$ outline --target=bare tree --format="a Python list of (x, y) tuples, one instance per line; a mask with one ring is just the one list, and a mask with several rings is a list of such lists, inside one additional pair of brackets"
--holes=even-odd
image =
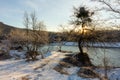
[(48, 42), (48, 35), (46, 31), (45, 32), (46, 28), (44, 27), (46, 27), (43, 22), (39, 22), (37, 21), (37, 17), (35, 13), (36, 12), (34, 12), (30, 14), (30, 16), (27, 14), (25, 14), (24, 19), (24, 24), (26, 28), (27, 40), (27, 51), (28, 51), (26, 55), (27, 58), (29, 59), (36, 60), (36, 58), (39, 53), (38, 52), (41, 46), (42, 46)]
[[(88, 41), (93, 40), (94, 40), (94, 36), (90, 35), (93, 31), (94, 29), (91, 28), (90, 25), (92, 21), (91, 17), (94, 13), (95, 12), (91, 12), (84, 7), (80, 7), (78, 8), (74, 8), (75, 12), (74, 10), (74, 21), (73, 19), (72, 24), (74, 24), (74, 29), (73, 30), (77, 31), (78, 35), (78, 47), (80, 52), (77, 56), (78, 60), (80, 61), (82, 65), (89, 66), (93, 65), (92, 64), (90, 60), (88, 55), (83, 52), (83, 47)], [(86, 34), (86, 31), (90, 31), (89, 34)]]
[(96, 1), (103, 4), (104, 5), (106, 6), (104, 6), (99, 10), (106, 10), (106, 11), (114, 13), (113, 15), (114, 19), (120, 19), (120, 7), (119, 9), (120, 5), (120, 1), (118, 0), (90, 0), (92, 1)]
[(23, 23), (26, 29), (26, 35), (25, 33), (26, 37), (26, 45), (25, 45), (28, 51), (29, 49), (29, 47), (28, 47), (30, 43), (29, 40), (29, 34), (30, 22), (29, 16), (27, 12), (25, 12), (24, 15), (24, 19)]

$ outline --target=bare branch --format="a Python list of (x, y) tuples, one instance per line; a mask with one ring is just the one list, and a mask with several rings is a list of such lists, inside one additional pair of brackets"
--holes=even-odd
[(120, 14), (120, 10), (116, 10), (116, 9), (112, 7), (113, 6), (104, 0), (97, 0), (100, 2), (106, 5), (110, 10), (108, 11), (112, 11), (112, 12)]

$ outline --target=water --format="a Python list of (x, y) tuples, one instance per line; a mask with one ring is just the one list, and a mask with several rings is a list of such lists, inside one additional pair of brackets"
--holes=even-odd
[(89, 48), (88, 51), (88, 53), (90, 57), (92, 62), (96, 65), (103, 65), (103, 60), (105, 56), (108, 66), (113, 66), (120, 67), (120, 60), (119, 62), (120, 58), (120, 49), (118, 48)]
[[(103, 65), (103, 60), (105, 55), (108, 64), (109, 66), (113, 66), (120, 67), (120, 60), (119, 62), (120, 58), (120, 48), (84, 48), (84, 52), (87, 52), (89, 56), (90, 57), (92, 62), (93, 62), (93, 64), (97, 65), (101, 65), (99, 66)], [(79, 52), (79, 50), (77, 46), (62, 46), (62, 48), (61, 49), (65, 51), (71, 51), (77, 53), (75, 52)], [(48, 49), (48, 47), (49, 47), (49, 51), (55, 51), (59, 50), (59, 47), (57, 46), (44, 46), (41, 50), (43, 51), (47, 51)]]

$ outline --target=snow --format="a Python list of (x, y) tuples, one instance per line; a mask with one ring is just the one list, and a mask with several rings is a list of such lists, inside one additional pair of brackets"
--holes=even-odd
[(19, 59), (25, 58), (25, 55), (26, 51), (22, 51), (14, 50), (10, 50), (9, 52), (10, 56), (16, 58), (21, 58)]
[[(61, 78), (62, 75), (57, 72), (54, 70), (53, 69), (54, 66), (56, 66), (60, 59), (64, 57), (65, 56), (63, 56), (59, 53), (53, 52), (53, 55), (46, 58), (42, 60), (40, 60), (33, 62), (25, 62), (25, 60), (24, 59), (18, 60), (11, 59), (2, 61), (0, 61), (0, 80), (20, 80), (21, 78), (22, 77), (27, 76), (31, 79), (29, 80), (58, 80), (56, 79), (60, 80), (64, 80), (62, 79), (58, 79)], [(39, 67), (43, 65), (44, 64), (48, 64), (46, 65), (41, 68), (39, 68)], [(54, 77), (52, 76), (56, 76), (54, 75), (58, 74), (58, 76)], [(40, 74), (44, 76), (42, 77), (40, 77)], [(39, 69), (35, 70), (37, 68)], [(49, 75), (48, 76), (48, 77), (45, 76)], [(51, 73), (52, 71), (52, 75)]]
[(103, 42), (99, 42), (97, 43), (91, 43), (93, 44), (88, 43), (89, 46), (96, 47), (102, 47), (105, 48), (103, 47), (112, 48), (120, 48), (120, 42), (105, 42), (101, 43)]
[[(78, 72), (80, 68), (79, 67), (75, 67), (65, 68), (63, 69), (69, 73), (68, 75), (62, 74), (58, 72), (53, 69), (57, 64), (58, 66), (59, 61), (65, 57), (64, 55), (67, 54), (71, 54), (69, 53), (65, 53), (57, 52), (58, 49), (59, 51), (59, 47), (55, 45), (57, 45), (58, 44), (54, 43), (54, 46), (49, 47), (49, 49), (47, 53), (46, 54), (42, 54), (44, 55), (45, 59), (41, 59), (38, 55), (39, 60), (35, 61), (26, 62), (24, 58), (25, 58), (25, 51), (11, 50), (10, 50), (9, 54), (13, 57), (12, 59), (4, 60), (0, 61), (0, 80), (22, 80), (23, 77), (25, 77), (29, 79), (30, 80), (100, 80), (96, 78), (93, 79), (87, 78), (85, 78), (79, 77), (77, 74), (77, 70)], [(73, 42), (63, 42), (64, 47), (63, 45), (61, 48), (63, 51), (79, 51), (77, 47), (77, 43)], [(120, 68), (116, 68), (108, 71), (108, 76), (110, 80), (120, 80)], [(107, 50), (106, 48), (106, 52), (108, 53), (112, 53), (111, 52), (117, 55), (117, 57), (109, 54), (109, 55), (107, 54), (110, 59), (114, 59), (114, 60), (118, 61), (119, 53), (118, 55), (119, 50), (116, 49), (114, 53), (114, 50)], [(90, 48), (89, 52), (90, 54), (91, 52), (90, 59), (91, 58), (93, 58), (96, 63), (99, 63), (103, 61), (99, 59), (100, 62), (97, 62), (97, 58), (98, 59), (94, 53), (91, 51), (96, 51), (91, 49), (93, 48)], [(105, 46), (110, 47), (120, 47), (120, 43), (114, 44), (110, 44), (106, 43)], [(104, 74), (104, 70), (103, 69), (99, 69), (95, 71), (98, 71), (101, 76), (105, 75)], [(101, 44), (96, 43), (93, 45), (97, 47), (101, 46)], [(46, 50), (42, 49), (42, 53), (45, 53), (47, 49)], [(101, 50), (97, 49), (98, 52), (102, 52)], [(14, 59), (17, 58), (18, 58), (19, 56), (19, 60)], [(101, 59), (102, 54), (101, 53), (100, 57)], [(93, 55), (94, 54), (94, 56), (91, 56), (91, 55)]]
[(95, 78), (95, 79), (82, 78), (76, 75), (72, 75), (68, 77), (68, 80), (100, 80)]
[[(31, 62), (27, 62), (23, 59), (18, 60), (10, 59), (2, 61), (0, 61), (0, 80), (22, 80), (23, 77), (25, 77), (29, 79), (30, 80), (100, 80), (96, 78), (95, 79), (85, 78), (84, 78), (77, 76), (76, 72), (81, 68), (77, 67), (64, 68), (64, 70), (68, 72), (69, 74), (70, 75), (61, 74), (53, 69), (57, 64), (58, 66), (59, 61), (65, 57), (64, 55), (70, 53), (64, 53), (53, 51), (53, 52), (49, 53), (51, 52), (47, 53), (52, 55), (51, 56), (49, 55), (44, 59), (40, 59), (37, 61), (32, 62), (31, 60)], [(120, 68), (115, 68), (117, 69), (111, 69), (108, 73), (110, 80), (115, 80), (116, 78), (120, 79)], [(103, 73), (103, 72), (104, 71), (100, 70), (101, 72), (98, 73), (104, 74)]]
[(79, 44), (75, 42), (63, 42), (64, 45), (69, 46), (77, 46)]
[[(4, 61), (1, 61), (0, 64), (0, 80), (14, 80), (16, 78), (22, 77), (23, 76), (27, 74), (28, 73), (21, 74), (23, 73), (23, 69), (24, 69), (26, 65), (27, 65), (29, 64), (24, 62), (26, 61), (20, 60), (8, 60)], [(29, 69), (29, 68), (28, 67), (28, 69)]]
[(52, 55), (51, 52), (46, 52), (48, 53), (44, 54), (44, 57), (48, 57), (48, 56)]

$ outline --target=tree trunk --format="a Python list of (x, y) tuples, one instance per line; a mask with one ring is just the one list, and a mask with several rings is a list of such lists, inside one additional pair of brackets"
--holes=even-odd
[[(82, 53), (83, 55), (83, 50), (82, 45), (84, 33), (84, 29), (83, 29), (80, 36), (78, 40), (78, 47), (81, 55)], [(84, 26), (84, 24), (81, 25)]]
[(81, 36), (78, 41), (78, 47), (81, 55), (82, 53), (83, 55), (83, 49), (81, 44), (82, 40), (81, 42), (82, 38), (82, 36)]
[[(84, 34), (84, 28), (83, 31), (82, 31), (80, 36), (78, 40), (78, 47), (80, 52), (79, 53), (77, 56), (77, 60), (81, 63), (81, 66), (93, 66), (91, 61), (90, 60), (90, 59), (87, 53), (84, 53), (83, 50), (82, 42), (84, 42), (83, 38)], [(84, 26), (84, 25), (85, 24), (81, 25)], [(83, 27), (82, 26), (82, 28), (83, 28)]]

